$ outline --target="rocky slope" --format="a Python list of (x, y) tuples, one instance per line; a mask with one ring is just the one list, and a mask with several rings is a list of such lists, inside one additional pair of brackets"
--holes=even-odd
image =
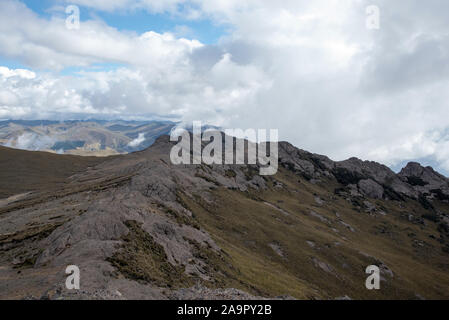
[[(0, 201), (0, 298), (147, 299), (237, 299), (264, 298), (334, 299), (342, 297), (356, 299), (384, 299), (449, 298), (449, 220), (448, 179), (428, 168), (411, 163), (399, 175), (380, 164), (353, 159), (336, 163), (324, 156), (309, 153), (284, 142), (279, 143), (279, 171), (275, 176), (261, 177), (256, 165), (172, 165), (169, 156), (172, 145), (167, 136), (162, 136), (149, 149), (131, 154), (113, 157), (79, 171), (55, 189), (43, 188)], [(379, 265), (382, 275), (381, 291), (370, 291), (365, 288), (365, 267), (374, 264)], [(65, 289), (65, 267), (76, 264), (81, 269), (81, 289), (73, 291)]]

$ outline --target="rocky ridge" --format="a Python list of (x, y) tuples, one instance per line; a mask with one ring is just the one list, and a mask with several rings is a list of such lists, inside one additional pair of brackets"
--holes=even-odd
[[(149, 149), (124, 156), (114, 157), (71, 177), (63, 189), (49, 194), (44, 190), (26, 195), (18, 201), (6, 202), (0, 209), (0, 278), (5, 279), (0, 286), (0, 297), (31, 298), (149, 299), (218, 298), (236, 299), (261, 297), (332, 298), (341, 296), (362, 297), (356, 284), (348, 285), (362, 264), (377, 262), (382, 269), (385, 281), (400, 281), (382, 297), (423, 295), (407, 285), (407, 275), (392, 277), (398, 270), (401, 262), (364, 253), (362, 234), (377, 237), (397, 250), (411, 237), (410, 249), (418, 268), (427, 266), (423, 255), (431, 253), (437, 264), (434, 273), (447, 272), (449, 247), (448, 208), (448, 178), (412, 162), (397, 175), (384, 165), (353, 158), (339, 162), (298, 149), (286, 142), (279, 142), (280, 173), (272, 177), (260, 177), (258, 165), (172, 165), (168, 156), (173, 145), (167, 136), (162, 136)], [(242, 250), (248, 253), (256, 252), (252, 264), (263, 257), (270, 262), (260, 262), (260, 268), (282, 268), (286, 275), (267, 286), (253, 275), (259, 272), (248, 267), (240, 254)], [(65, 265), (76, 264), (81, 268), (83, 287), (81, 291), (71, 292), (64, 289)], [(296, 247), (302, 242), (301, 255), (290, 248), (289, 240), (282, 237), (293, 227), (297, 229), (290, 236)], [(276, 287), (294, 276), (295, 290)], [(432, 235), (433, 243), (416, 236), (420, 229)], [(439, 289), (426, 289), (431, 296), (438, 296)], [(246, 215), (262, 212), (245, 223)], [(266, 235), (259, 235), (257, 227), (264, 231)], [(410, 229), (407, 235), (398, 229)], [(230, 220), (236, 211), (236, 220)]]

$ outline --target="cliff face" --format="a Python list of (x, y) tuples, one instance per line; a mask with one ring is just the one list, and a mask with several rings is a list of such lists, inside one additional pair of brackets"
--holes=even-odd
[[(412, 163), (397, 174), (381, 164), (352, 159), (337, 163), (324, 156), (309, 153), (284, 142), (279, 143), (279, 172), (274, 176), (259, 177), (258, 165), (172, 165), (169, 156), (172, 145), (165, 135), (147, 150), (127, 155), (113, 157), (81, 169), (56, 188), (37, 188), (33, 192), (0, 201), (0, 298), (88, 298), (92, 299), (217, 298), (233, 299), (259, 297), (272, 298), (331, 299), (347, 296), (351, 298), (449, 298), (449, 218), (448, 179), (428, 168)], [(379, 265), (382, 274), (381, 291), (365, 290), (366, 267), (373, 264)], [(81, 269), (81, 290), (71, 292), (65, 288), (65, 267), (76, 264)], [(29, 162), (33, 162), (34, 153), (29, 153)]]

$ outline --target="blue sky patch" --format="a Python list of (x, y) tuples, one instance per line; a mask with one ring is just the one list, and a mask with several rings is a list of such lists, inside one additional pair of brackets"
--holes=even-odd
[[(172, 32), (179, 38), (195, 39), (205, 44), (215, 44), (223, 36), (227, 34), (227, 26), (217, 24), (208, 19), (190, 20), (180, 14), (160, 13), (151, 13), (145, 10), (135, 10), (127, 12), (107, 12), (79, 6), (81, 23), (84, 21), (98, 19), (103, 21), (108, 25), (120, 31), (129, 31), (141, 34), (151, 31), (159, 33)], [(50, 19), (53, 15), (62, 16), (66, 15), (64, 11), (55, 11), (55, 7), (60, 6), (62, 9), (66, 4), (60, 1), (50, 0), (23, 0), (22, 2), (30, 9), (44, 19)], [(81, 71), (111, 71), (123, 66), (118, 64), (108, 63), (110, 64), (96, 64), (87, 68), (74, 66), (66, 68), (59, 73), (62, 75), (68, 75), (75, 76)], [(20, 68), (28, 69), (20, 61), (6, 57), (0, 55), (0, 65), (13, 69)]]
[[(222, 25), (217, 24), (208, 19), (191, 20), (181, 15), (173, 15), (169, 13), (151, 13), (145, 10), (135, 10), (127, 12), (104, 12), (80, 6), (80, 17), (81, 21), (96, 19), (101, 19), (110, 26), (122, 31), (133, 31), (140, 34), (150, 31), (161, 33), (168, 32), (172, 32), (176, 33), (178, 37), (184, 37), (190, 39), (196, 39), (205, 44), (215, 44), (223, 35), (227, 34), (227, 27)], [(50, 9), (57, 5), (61, 5), (60, 2), (52, 0), (44, 0), (40, 1), (32, 0), (24, 0), (23, 2), (29, 8), (42, 17), (46, 18), (50, 18), (53, 14)]]

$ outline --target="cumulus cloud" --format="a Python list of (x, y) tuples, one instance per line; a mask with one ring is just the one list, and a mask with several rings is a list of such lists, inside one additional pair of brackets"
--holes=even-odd
[[(380, 161), (392, 166), (404, 160), (431, 157), (449, 171), (448, 150), (449, 107), (447, 109), (449, 72), (448, 4), (437, 0), (421, 1), (416, 0), (376, 1), (380, 9), (380, 30), (365, 29), (367, 0), (318, 0), (314, 1), (228, 0), (157, 1), (153, 0), (90, 1), (74, 0), (69, 2), (100, 10), (110, 11), (143, 9), (155, 13), (182, 14), (190, 19), (209, 19), (216, 23), (228, 26), (230, 31), (217, 44), (205, 45), (197, 41), (180, 38), (177, 31), (162, 34), (150, 31), (140, 34), (119, 31), (99, 20), (83, 21), (80, 30), (66, 30), (63, 17), (41, 18), (17, 1), (5, 0), (0, 3), (0, 55), (20, 60), (33, 71), (0, 69), (0, 118), (36, 117), (41, 118), (64, 114), (112, 115), (120, 117), (157, 115), (171, 117), (187, 122), (195, 120), (224, 127), (259, 128), (279, 128), (280, 138), (310, 151), (326, 154), (337, 160), (353, 156)], [(96, 63), (116, 63), (123, 66), (109, 71), (98, 71), (88, 67)], [(72, 66), (84, 67), (84, 71), (72, 76), (61, 76), (57, 71)]]
[(145, 140), (145, 133), (139, 133), (138, 137), (130, 142), (128, 144), (129, 147), (137, 147), (142, 144)]
[(19, 78), (26, 79), (31, 80), (29, 79), (34, 79), (37, 75), (33, 72), (28, 70), (22, 69), (11, 70), (11, 69), (4, 67), (0, 67), (0, 76), (4, 78), (18, 77)]

